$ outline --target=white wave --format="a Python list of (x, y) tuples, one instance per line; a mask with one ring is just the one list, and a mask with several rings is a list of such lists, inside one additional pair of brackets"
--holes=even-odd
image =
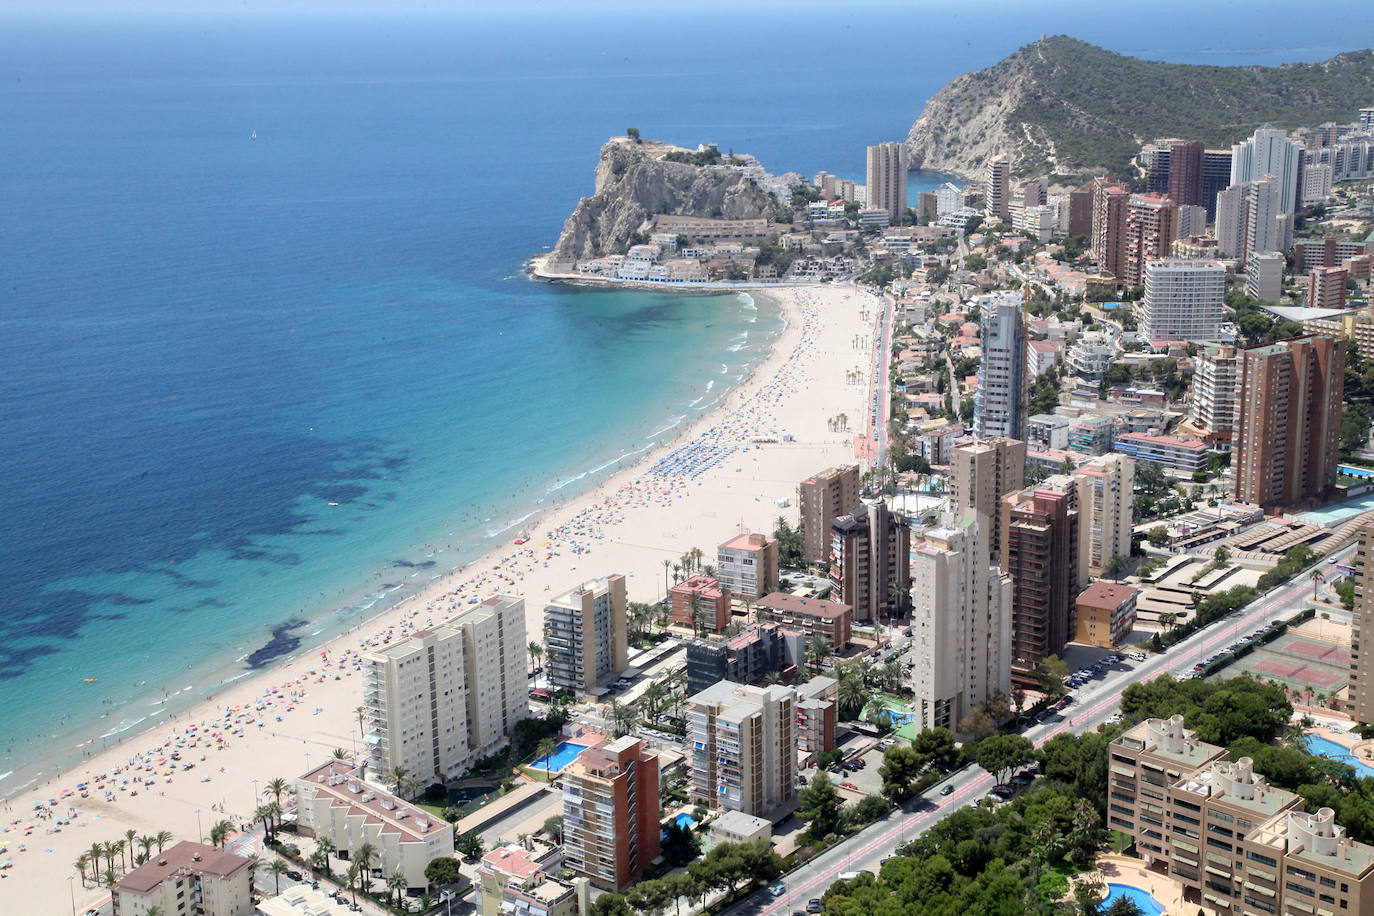
[(708, 380), (708, 383), (705, 389), (705, 392), (708, 393), (713, 389), (715, 382), (714, 378), (713, 380)]
[(737, 293), (737, 297), (745, 308), (755, 311), (757, 311), (757, 306), (752, 296), (748, 292), (742, 291)]
[[(645, 438), (652, 439), (674, 428), (680, 424), (686, 415), (678, 417), (666, 426), (650, 434)], [(641, 452), (652, 446), (652, 444), (635, 451)], [(699, 397), (698, 401), (702, 400)]]
[(520, 525), (536, 514), (534, 510), (522, 516), (509, 522), (503, 527), (495, 529), (488, 529), (486, 533), (488, 537), (496, 537)]
[(727, 374), (729, 370), (729, 366), (723, 363), (722, 362), (720, 370), (720, 374)]
[(99, 737), (107, 738), (129, 730), (146, 720), (148, 716), (144, 716), (133, 720), (125, 719), (121, 720), (116, 726), (103, 734)]
[(0, 781), (12, 775), (14, 771), (8, 771), (0, 775)]
[(737, 352), (743, 349), (747, 344), (749, 335), (747, 330), (731, 339), (731, 344), (728, 348), (728, 352)]

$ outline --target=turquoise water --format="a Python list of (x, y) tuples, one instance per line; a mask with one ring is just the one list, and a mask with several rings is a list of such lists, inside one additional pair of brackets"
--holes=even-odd
[(1337, 469), (1338, 474), (1342, 474), (1353, 477), (1362, 478), (1374, 478), (1374, 470), (1367, 468), (1355, 466), (1338, 464)]
[(1306, 735), (1305, 739), (1306, 745), (1310, 753), (1330, 758), (1349, 765), (1354, 768), (1358, 777), (1374, 777), (1374, 767), (1354, 757), (1349, 748), (1323, 737), (1316, 735)]
[(680, 828), (691, 829), (696, 825), (696, 821), (688, 814), (684, 812), (676, 816), (675, 822)]
[(564, 741), (559, 743), (552, 756), (542, 757), (531, 764), (531, 768), (554, 773), (559, 773), (575, 759), (588, 746), (572, 742)]
[(1136, 904), (1146, 916), (1162, 916), (1166, 909), (1145, 890), (1127, 884), (1115, 883), (1108, 883), (1109, 893), (1100, 908), (1104, 909), (1118, 898), (1127, 898)]

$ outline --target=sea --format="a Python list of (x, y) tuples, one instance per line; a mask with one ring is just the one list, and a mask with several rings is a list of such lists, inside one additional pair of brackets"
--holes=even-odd
[[(1071, 3), (599, 4), (327, 11), (250, 2), (224, 13), (65, 12), (62, 2), (31, 16), (0, 5), (0, 796), (169, 715), (223, 685), (351, 627), (511, 537), (540, 512), (580, 494), (711, 407), (760, 360), (782, 326), (775, 307), (743, 290), (713, 295), (572, 289), (530, 281), (524, 263), (550, 246), (579, 197), (590, 194), (600, 144), (634, 125), (647, 137), (756, 154), (771, 171), (863, 178), (865, 144), (901, 139), (928, 96), (957, 74), (993, 63), (1043, 32), (1065, 32), (1140, 57), (1219, 64), (1324, 59), (1344, 35), (1370, 35), (1370, 10), (1344, 10), (1341, 31), (1278, 4), (1212, 8), (1084, 9)], [(913, 172), (912, 194), (948, 177)]]

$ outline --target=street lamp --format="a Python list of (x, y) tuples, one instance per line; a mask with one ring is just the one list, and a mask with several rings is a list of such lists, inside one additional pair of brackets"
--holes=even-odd
[(71, 895), (72, 910), (73, 916), (76, 914), (76, 906), (74, 896), (74, 884), (75, 876), (70, 876), (69, 874), (68, 878)]
[(255, 778), (252, 780), (253, 790), (252, 802), (249, 809), (250, 817), (256, 809), (256, 801), (259, 796), (258, 791), (258, 784), (259, 780)]
[(203, 843), (204, 839), (203, 830), (201, 823), (201, 813), (200, 809), (196, 809), (195, 814), (196, 812), (197, 819), (199, 842)]

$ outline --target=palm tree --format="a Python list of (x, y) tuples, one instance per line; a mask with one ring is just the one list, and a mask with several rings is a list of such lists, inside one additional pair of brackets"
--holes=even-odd
[(287, 863), (278, 858), (272, 858), (267, 864), (266, 869), (275, 879), (275, 894), (280, 894), (280, 876), (289, 870)]
[(235, 823), (228, 819), (220, 819), (212, 828), (212, 842), (214, 830), (219, 830), (220, 836), (218, 845), (222, 848), (226, 845), (227, 841), (234, 833), (238, 832)]
[(821, 663), (832, 655), (833, 649), (830, 642), (824, 635), (817, 633), (811, 636), (807, 643), (807, 655), (814, 667), (814, 671), (818, 674), (821, 669)]
[(356, 908), (357, 904), (356, 889), (356, 885), (362, 870), (360, 865), (356, 860), (350, 864), (347, 872), (348, 884), (352, 893), (353, 903)]
[(127, 871), (127, 861), (124, 854), (126, 842), (122, 839), (114, 841), (111, 845), (112, 851), (112, 860), (111, 864), (113, 868), (113, 857), (118, 855), (122, 867)]
[(264, 788), (263, 793), (265, 795), (270, 793), (274, 800), (280, 807), (282, 795), (286, 792), (290, 785), (284, 778), (276, 777), (269, 781)]
[(265, 841), (270, 844), (272, 840), (272, 815), (268, 803), (257, 807), (253, 814), (253, 820), (264, 822)]
[(690, 598), (690, 610), (694, 636), (700, 637), (704, 629), (705, 617), (701, 605), (699, 592), (693, 591)]
[(1172, 629), (1178, 615), (1173, 612), (1164, 612), (1159, 615), (1159, 621), (1162, 631), (1166, 632)]
[(217, 848), (223, 843), (227, 835), (226, 821), (221, 820), (213, 824), (209, 834), (212, 845)]
[(622, 704), (612, 698), (610, 712), (612, 727), (615, 737), (621, 737), (632, 731), (636, 723), (637, 714), (633, 704)]
[(852, 667), (846, 666), (838, 679), (837, 692), (837, 699), (839, 708), (845, 710), (844, 715), (854, 717), (858, 716), (868, 701), (868, 693), (861, 677)]
[(88, 859), (92, 867), (92, 875), (94, 883), (99, 884), (99, 870), (100, 862), (104, 855), (103, 844), (94, 842), (87, 852)]
[(655, 680), (646, 687), (640, 699), (640, 703), (644, 710), (646, 719), (655, 721), (669, 690), (662, 681)]
[(332, 753), (332, 758), (340, 761), (349, 759), (349, 754), (345, 749), (336, 747)]
[(365, 724), (367, 711), (365, 706), (360, 705), (353, 710), (359, 724), (360, 732), (360, 736), (363, 741), (366, 741)]
[(539, 661), (543, 654), (543, 647), (538, 641), (531, 641), (528, 645), (527, 650), (530, 656), (531, 662), (531, 667), (532, 671), (539, 666)]
[(557, 746), (552, 737), (546, 737), (539, 741), (536, 751), (537, 759), (543, 759), (547, 782), (551, 781), (553, 777), (550, 761), (551, 756), (556, 750)]
[(401, 787), (406, 781), (410, 774), (408, 768), (398, 765), (390, 771), (386, 778), (393, 784), (397, 793), (401, 795)]
[(321, 857), (322, 865), (322, 869), (326, 875), (331, 875), (330, 856), (335, 850), (335, 844), (328, 836), (318, 837), (316, 843), (316, 854)]
[(113, 868), (109, 868), (102, 874), (102, 879), (107, 887), (112, 887), (118, 881), (118, 877)]
[(164, 916), (164, 909), (159, 905), (155, 904), (145, 911), (144, 916)]
[[(672, 565), (671, 560), (665, 559), (662, 561), (665, 572), (665, 584), (669, 582), (669, 576)], [(665, 585), (665, 597), (666, 597), (669, 586)]]
[(1317, 599), (1318, 589), (1323, 580), (1323, 575), (1320, 569), (1314, 569), (1309, 572), (1309, 578), (1313, 583), (1313, 599)]
[(397, 868), (386, 880), (386, 885), (389, 890), (395, 893), (396, 905), (400, 906), (401, 895), (408, 885), (408, 880), (404, 872)]
[(141, 855), (140, 864), (148, 860), (152, 853), (152, 848), (156, 843), (156, 837), (145, 835), (138, 838), (138, 843), (142, 850)]
[(677, 582), (682, 568), (679, 564), (675, 563), (672, 566), (672, 578), (675, 585)]
[(128, 857), (130, 864), (133, 861), (135, 849), (135, 841), (137, 837), (137, 832), (133, 829), (128, 829), (125, 834), (125, 845), (128, 851)]
[(170, 831), (163, 830), (157, 833), (155, 837), (155, 842), (157, 846), (158, 853), (161, 854), (165, 844), (170, 842), (174, 837)]
[(90, 860), (89, 855), (83, 851), (73, 863), (74, 869), (78, 872), (84, 888), (86, 885), (86, 878), (85, 869)]
[(365, 892), (370, 891), (372, 878), (371, 871), (379, 857), (379, 850), (372, 843), (364, 843), (359, 848), (356, 854), (357, 863), (361, 869), (361, 879)]

